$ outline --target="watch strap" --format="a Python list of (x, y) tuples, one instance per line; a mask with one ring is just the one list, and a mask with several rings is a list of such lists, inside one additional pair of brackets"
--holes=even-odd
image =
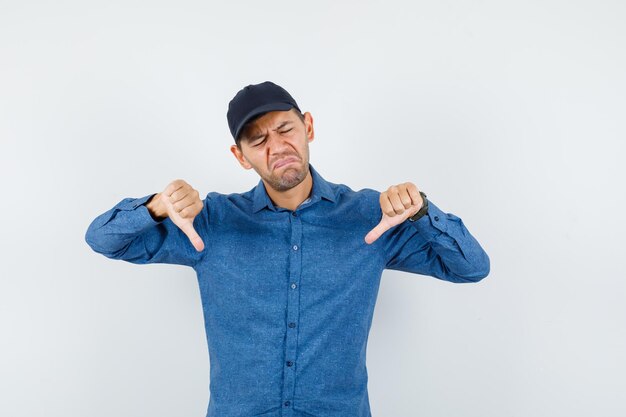
[(416, 221), (428, 213), (428, 201), (426, 197), (427, 197), (425, 193), (421, 191), (419, 191), (420, 194), (423, 200), (423, 204), (419, 211), (412, 216), (407, 219), (411, 222), (415, 222)]

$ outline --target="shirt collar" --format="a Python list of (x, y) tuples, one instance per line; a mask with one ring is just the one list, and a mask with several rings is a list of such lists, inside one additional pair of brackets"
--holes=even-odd
[[(310, 201), (303, 204), (312, 204), (319, 201), (323, 198), (334, 203), (336, 199), (335, 195), (329, 183), (320, 176), (309, 162), (309, 170), (312, 177), (312, 189), (309, 197)], [(274, 211), (277, 211), (276, 207), (272, 202), (266, 191), (265, 186), (262, 180), (260, 180), (256, 187), (252, 190), (253, 198), (253, 213), (256, 213), (262, 209), (267, 207)]]

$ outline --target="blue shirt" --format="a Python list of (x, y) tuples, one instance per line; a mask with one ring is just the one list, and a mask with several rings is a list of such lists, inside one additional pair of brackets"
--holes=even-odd
[(90, 224), (85, 237), (92, 249), (108, 257), (138, 264), (163, 263), (187, 265), (196, 270), (203, 309), (210, 363), (210, 396), (207, 417), (291, 416), (362, 417), (371, 416), (367, 389), (366, 346), (382, 272), (391, 269), (429, 276), (455, 283), (477, 282), (489, 274), (490, 258), (456, 215), (442, 212), (429, 198), (429, 213), (415, 222), (406, 221), (387, 231), (371, 245), (365, 244), (364, 237), (381, 219), (379, 192), (371, 189), (354, 191), (347, 186), (326, 181), (309, 165), (313, 183), (310, 198), (293, 211), (275, 206), (269, 197), (262, 181), (248, 192), (231, 194), (207, 193), (202, 211), (194, 220), (194, 227), (205, 243), (205, 250), (197, 252), (187, 237), (169, 218), (157, 223), (144, 205), (153, 194), (138, 198), (125, 198)]

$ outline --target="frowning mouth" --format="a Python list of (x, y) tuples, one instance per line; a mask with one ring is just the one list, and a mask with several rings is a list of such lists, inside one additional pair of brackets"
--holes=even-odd
[(279, 168), (288, 164), (293, 163), (298, 161), (298, 159), (294, 157), (290, 157), (279, 160), (275, 163), (273, 169), (275, 170)]

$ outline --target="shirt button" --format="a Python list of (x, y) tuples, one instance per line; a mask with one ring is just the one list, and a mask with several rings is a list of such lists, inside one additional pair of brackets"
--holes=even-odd
[(295, 217), (297, 217), (297, 213), (294, 211), (293, 213), (292, 211), (292, 216)]
[(293, 249), (294, 251), (298, 250), (298, 246), (297, 245), (293, 245)]
[(296, 326), (297, 325), (293, 322), (291, 322), (287, 325), (291, 328), (295, 328)]
[(291, 361), (287, 361), (286, 364), (289, 368), (290, 367), (293, 365), (293, 362)]
[(439, 217), (438, 216), (434, 216), (434, 220), (437, 221), (439, 220)]
[(297, 285), (294, 283), (292, 283), (291, 286), (292, 289), (296, 289)]
[(290, 401), (285, 401), (284, 404), (287, 408), (290, 404)]

